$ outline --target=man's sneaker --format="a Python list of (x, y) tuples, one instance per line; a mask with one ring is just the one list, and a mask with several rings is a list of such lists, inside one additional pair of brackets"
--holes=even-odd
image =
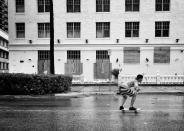
[(129, 110), (138, 110), (134, 107), (130, 107)]
[(125, 108), (122, 106), (121, 105), (119, 109), (122, 110)]

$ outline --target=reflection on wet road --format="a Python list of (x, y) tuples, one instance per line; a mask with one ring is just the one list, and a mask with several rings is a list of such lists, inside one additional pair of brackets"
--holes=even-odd
[[(184, 96), (172, 95), (142, 95), (144, 94), (138, 96), (135, 105), (143, 110), (137, 114), (133, 113), (123, 113), (118, 110), (121, 103), (121, 96), (105, 95), (93, 95), (88, 97), (65, 99), (61, 99), (56, 97), (52, 97), (48, 99), (18, 99), (0, 100), (0, 130), (5, 131), (9, 130), (18, 131), (28, 130), (53, 131), (59, 130), (64, 131), (184, 131)], [(125, 105), (127, 108), (129, 107), (130, 99), (129, 98)]]

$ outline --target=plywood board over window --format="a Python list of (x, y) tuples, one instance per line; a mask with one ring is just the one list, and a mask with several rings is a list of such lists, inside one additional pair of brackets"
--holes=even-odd
[(166, 63), (170, 63), (170, 47), (154, 47), (154, 63), (164, 63), (162, 64)]
[(80, 50), (68, 50), (67, 53), (67, 63), (65, 63), (65, 74), (68, 75), (81, 75), (83, 72), (83, 63), (81, 63), (81, 54)]
[(39, 50), (38, 53), (38, 73), (41, 74), (50, 74), (50, 51), (48, 50)]
[(140, 62), (140, 48), (138, 47), (124, 47), (124, 63), (127, 64), (139, 64)]

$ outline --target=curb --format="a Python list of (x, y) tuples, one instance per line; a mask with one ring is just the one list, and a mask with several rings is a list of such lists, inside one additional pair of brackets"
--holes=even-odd
[[(34, 96), (28, 95), (0, 95), (0, 99), (2, 100), (4, 99), (8, 99), (12, 100), (15, 99), (61, 99), (76, 98), (89, 97), (91, 95), (116, 95), (116, 93), (114, 92), (72, 92), (68, 93), (55, 94), (49, 95), (38, 95)], [(147, 94), (154, 95), (152, 94), (157, 95), (155, 94), (162, 95), (184, 95), (184, 92), (179, 92), (181, 91), (177, 92), (172, 91), (170, 92), (141, 92), (138, 94), (142, 95)]]

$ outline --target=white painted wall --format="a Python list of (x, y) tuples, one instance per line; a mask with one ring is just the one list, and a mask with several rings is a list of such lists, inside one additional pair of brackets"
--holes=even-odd
[[(25, 73), (32, 74), (37, 73), (37, 69), (38, 65), (37, 64), (38, 59), (37, 55), (38, 57), (37, 51), (10, 51), (9, 56), (10, 60), (9, 58), (10, 64), (9, 66), (10, 70), (8, 70), (12, 73)], [(23, 63), (19, 62), (22, 61), (23, 61)]]

